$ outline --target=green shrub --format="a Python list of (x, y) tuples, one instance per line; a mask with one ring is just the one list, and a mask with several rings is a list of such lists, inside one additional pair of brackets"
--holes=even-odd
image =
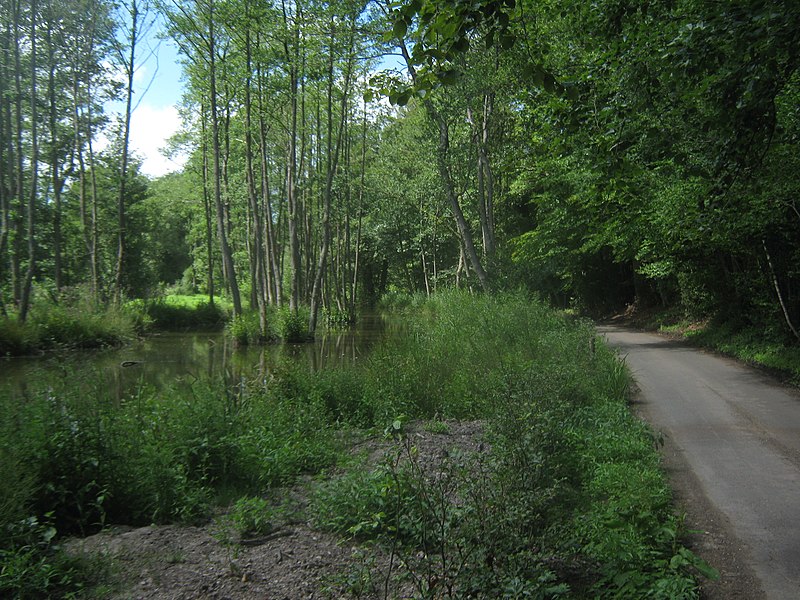
[(0, 317), (0, 356), (18, 356), (33, 353), (39, 346), (36, 329), (21, 323), (14, 318), (6, 317)]
[[(372, 469), (361, 464), (318, 486), (310, 510), (318, 526), (385, 545), (405, 564), (420, 598), (440, 595), (490, 597), (502, 590), (509, 597), (696, 598), (693, 571), (713, 572), (680, 544), (681, 524), (672, 514), (669, 492), (658, 464), (652, 433), (627, 411), (628, 373), (611, 352), (597, 342), (590, 323), (571, 322), (519, 294), (490, 296), (453, 292), (433, 297), (408, 319), (404, 332), (357, 366), (314, 373), (304, 365), (286, 363), (275, 366), (267, 386), (243, 383), (232, 388), (213, 381), (197, 381), (188, 392), (142, 389), (112, 405), (97, 385), (79, 389), (65, 381), (30, 386), (25, 404), (0, 397), (0, 473), (13, 478), (26, 470), (30, 475), (17, 492), (0, 495), (3, 532), (31, 515), (62, 533), (88, 531), (107, 523), (192, 522), (208, 518), (215, 500), (247, 496), (231, 512), (244, 532), (269, 527), (272, 518), (260, 496), (268, 488), (288, 484), (304, 473), (315, 473), (336, 463), (348, 427), (381, 429), (401, 419), (400, 427), (388, 427), (395, 445), (385, 461)], [(472, 456), (451, 452), (431, 466), (421, 463), (404, 431), (408, 419), (484, 419), (487, 423), (486, 448)], [(276, 319), (285, 334), (303, 330), (306, 318), (283, 310)], [(25, 537), (6, 537), (11, 562), (24, 555)], [(11, 571), (23, 573), (34, 558)]]
[(266, 498), (245, 496), (235, 502), (228, 515), (236, 531), (243, 537), (263, 535), (269, 534), (275, 529), (276, 517), (271, 503)]
[[(489, 450), (472, 457), (447, 456), (426, 472), (409, 447), (404, 461), (389, 461), (372, 470), (354, 469), (320, 486), (311, 505), (318, 525), (346, 535), (375, 540), (389, 547), (409, 570), (421, 598), (439, 594), (488, 596), (504, 589), (508, 597), (622, 597), (696, 598), (695, 569), (713, 576), (713, 570), (680, 545), (681, 525), (672, 514), (668, 487), (660, 470), (651, 432), (626, 409), (630, 375), (616, 357), (596, 339), (591, 323), (568, 321), (519, 295), (477, 296), (454, 292), (433, 297), (413, 318), (407, 335), (381, 348), (366, 361), (362, 397), (370, 399), (374, 424), (389, 423), (397, 413), (416, 418), (487, 418)], [(336, 397), (351, 397), (351, 391), (327, 388), (326, 406), (336, 406)]]
[(279, 337), (283, 340), (290, 343), (301, 343), (309, 340), (310, 336), (308, 329), (309, 317), (309, 309), (306, 307), (301, 307), (297, 311), (293, 312), (287, 308), (280, 309), (278, 313), (278, 324), (277, 326)]
[(322, 320), (326, 327), (330, 329), (341, 328), (351, 326), (354, 322), (354, 318), (347, 311), (338, 309), (336, 306), (322, 308)]
[(118, 345), (132, 338), (136, 331), (136, 321), (129, 311), (116, 309), (112, 307), (97, 307), (85, 301), (80, 301), (73, 305), (56, 304), (48, 301), (40, 301), (33, 306), (25, 323), (21, 323), (14, 317), (0, 317), (0, 355), (15, 355), (32, 353), (38, 350), (88, 348)]
[(153, 328), (164, 330), (181, 330), (197, 328), (220, 328), (228, 318), (227, 312), (218, 303), (200, 302), (183, 303), (178, 300), (173, 300), (169, 298), (163, 298), (153, 301), (145, 301), (144, 308)]
[(267, 340), (270, 336), (268, 332), (266, 336), (261, 332), (260, 318), (257, 312), (253, 311), (248, 311), (230, 320), (226, 329), (227, 334), (239, 345), (243, 345), (257, 344)]

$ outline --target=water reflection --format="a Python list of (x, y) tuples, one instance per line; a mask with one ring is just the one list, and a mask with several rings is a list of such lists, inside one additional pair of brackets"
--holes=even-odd
[(162, 389), (189, 384), (198, 379), (221, 377), (232, 383), (248, 380), (265, 381), (278, 363), (288, 360), (307, 365), (312, 370), (347, 365), (363, 360), (378, 341), (388, 334), (397, 335), (399, 328), (378, 315), (365, 315), (354, 328), (319, 333), (315, 342), (303, 344), (279, 344), (256, 347), (237, 347), (221, 333), (166, 333), (152, 336), (120, 349), (72, 352), (33, 358), (0, 359), (0, 394), (10, 394), (24, 399), (44, 386), (59, 389), (63, 386), (92, 395), (101, 392), (118, 402), (144, 385)]

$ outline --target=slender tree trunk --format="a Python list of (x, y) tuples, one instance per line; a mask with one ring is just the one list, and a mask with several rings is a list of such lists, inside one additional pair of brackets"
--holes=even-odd
[(251, 287), (255, 290), (257, 307), (259, 315), (260, 330), (262, 338), (267, 338), (266, 294), (263, 265), (264, 247), (259, 203), (256, 196), (255, 179), (253, 163), (252, 122), (251, 108), (252, 62), (249, 15), (250, 4), (248, 0), (246, 4), (247, 28), (245, 32), (245, 45), (247, 72), (245, 83), (245, 152), (248, 199), (252, 216), (252, 278)]
[[(91, 283), (95, 301), (100, 300), (101, 292), (100, 261), (98, 252), (99, 238), (99, 201), (98, 194), (97, 173), (93, 143), (92, 138), (93, 133), (91, 124), (92, 112), (90, 107), (88, 114), (89, 118), (89, 130), (87, 136), (87, 149), (89, 160), (89, 166), (91, 189), (91, 240), (90, 257), (92, 284)], [(102, 292), (104, 303), (107, 291), (107, 289)]]
[[(437, 155), (437, 166), (451, 210), (456, 222), (466, 256), (473, 268), (483, 289), (488, 290), (490, 286), (488, 276), (481, 262), (476, 250), (471, 231), (465, 217), (455, 190), (448, 164), (449, 144), (449, 127), (447, 121), (439, 112), (430, 99), (426, 98), (422, 100), (427, 112), (437, 127), (439, 134), (439, 139)], [(416, 81), (417, 75), (406, 46), (402, 44), (400, 48), (412, 78)]]
[[(291, 284), (290, 299), (290, 310), (295, 314), (299, 308), (301, 267), (300, 260), (300, 250), (298, 232), (298, 201), (296, 195), (296, 168), (297, 164), (296, 147), (297, 136), (298, 94), (297, 55), (299, 51), (299, 27), (298, 23), (292, 23), (295, 46), (294, 56), (291, 55), (288, 39), (284, 44), (285, 58), (289, 62), (290, 96), (290, 126), (287, 159), (286, 189), (288, 201), (288, 221), (290, 252)], [(282, 2), (284, 22), (288, 29), (289, 23), (288, 16), (285, 2)]]
[(57, 116), (55, 72), (56, 74), (55, 47), (52, 37), (52, 22), (48, 20), (46, 35), (49, 62), (48, 79), (49, 117), (50, 141), (50, 160), (51, 182), (54, 202), (53, 227), (54, 278), (56, 290), (59, 294), (63, 285), (62, 276), (62, 233), (61, 228), (62, 214), (62, 193), (64, 182), (60, 175), (59, 169), (58, 144), (58, 138), (56, 126)]
[(215, 18), (213, 0), (209, 7), (209, 34), (208, 38), (211, 118), (214, 198), (216, 208), (218, 233), (224, 269), (231, 295), (234, 316), (240, 315), (242, 311), (241, 300), (234, 265), (226, 231), (225, 214), (222, 198), (221, 179), (219, 121), (217, 100)]
[(352, 321), (355, 317), (357, 302), (359, 267), (363, 212), (363, 203), (365, 184), (365, 175), (367, 131), (367, 104), (365, 99), (363, 105), (362, 132), (362, 142), (360, 164), (358, 204), (357, 230), (356, 235), (354, 263), (352, 278), (352, 285), (350, 315)]
[(209, 168), (207, 134), (207, 120), (205, 107), (201, 105), (201, 135), (203, 198), (205, 225), (205, 239), (207, 262), (207, 291), (210, 300), (210, 304), (214, 304), (215, 287), (214, 282), (213, 239), (213, 233), (211, 211), (211, 204), (209, 188)]
[(33, 275), (36, 267), (36, 249), (35, 238), (36, 206), (38, 182), (38, 164), (39, 156), (38, 147), (37, 70), (37, 29), (38, 5), (37, 0), (32, 0), (30, 7), (30, 66), (31, 80), (30, 84), (31, 96), (31, 124), (30, 128), (31, 146), (31, 153), (30, 157), (31, 165), (30, 186), (28, 198), (27, 215), (28, 263), (22, 293), (19, 311), (19, 319), (22, 323), (26, 320), (30, 306)]
[[(12, 183), (14, 179), (14, 160), (13, 131), (10, 101), (4, 101), (0, 106), (0, 286), (4, 286), (6, 266), (5, 259), (8, 255), (8, 241), (10, 233), (10, 206), (13, 195), (12, 190)], [(2, 42), (0, 48), (0, 97), (10, 100), (11, 96), (9, 87), (11, 64), (11, 42), (12, 32), (11, 27), (12, 15), (9, 14), (5, 29), (2, 33)], [(6, 316), (7, 312), (3, 293), (0, 293), (0, 315)]]
[(485, 94), (483, 100), (483, 110), (480, 124), (477, 123), (470, 108), (467, 108), (468, 121), (472, 127), (473, 141), (477, 150), (478, 209), (481, 228), (484, 257), (490, 259), (494, 256), (496, 246), (495, 242), (493, 209), (494, 199), (494, 177), (487, 151), (489, 139), (489, 122), (493, 108), (493, 94)]
[(22, 70), (20, 51), (22, 36), (20, 29), (22, 16), (20, 0), (15, 0), (14, 5), (13, 21), (14, 55), (14, 95), (15, 141), (16, 177), (15, 194), (17, 209), (13, 218), (14, 232), (11, 255), (11, 285), (14, 304), (19, 307), (22, 295), (21, 272), (21, 243), (23, 239), (24, 190), (25, 176), (23, 166), (23, 149), (22, 86), (21, 78)]
[(261, 169), (262, 173), (262, 192), (265, 204), (265, 216), (264, 220), (266, 240), (268, 252), (268, 270), (272, 284), (273, 302), (280, 307), (282, 299), (282, 285), (281, 270), (279, 264), (279, 255), (277, 247), (275, 230), (277, 225), (273, 227), (273, 210), (270, 186), (266, 125), (263, 116), (263, 106), (260, 122)]
[(129, 155), (130, 125), (132, 109), (133, 86), (136, 52), (139, 34), (138, 28), (140, 19), (138, 0), (131, 0), (129, 11), (131, 22), (131, 27), (129, 41), (130, 45), (124, 65), (126, 76), (126, 105), (122, 127), (122, 135), (121, 164), (119, 174), (119, 182), (117, 202), (117, 223), (118, 227), (116, 264), (114, 286), (114, 304), (120, 306), (124, 282), (126, 254), (126, 199)]
[(333, 59), (335, 30), (333, 18), (330, 23), (331, 28), (328, 70), (329, 81), (327, 93), (327, 170), (324, 194), (322, 246), (312, 288), (310, 317), (309, 322), (309, 332), (313, 335), (316, 328), (319, 306), (320, 292), (330, 245), (331, 198), (334, 177), (338, 166), (346, 120), (352, 70), (354, 35), (355, 25), (351, 27), (348, 46), (348, 58), (340, 107), (340, 118), (336, 139), (335, 150), (331, 154), (333, 131), (332, 127), (333, 115)]
[(780, 287), (770, 254), (765, 240), (762, 240), (762, 246), (764, 250), (771, 279), (785, 320), (788, 327), (796, 339), (800, 341), (800, 334), (792, 321), (791, 317), (782, 293)]

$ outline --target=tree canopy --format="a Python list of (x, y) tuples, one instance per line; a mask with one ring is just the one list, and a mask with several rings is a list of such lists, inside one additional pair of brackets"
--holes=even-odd
[[(800, 323), (800, 226), (798, 145), (800, 141), (800, 6), (790, 1), (739, 0), (725, 3), (546, 0), (359, 2), (212, 0), (126, 4), (120, 12), (103, 0), (20, 0), (3, 4), (0, 21), (0, 307), (24, 317), (32, 289), (57, 295), (65, 288), (82, 285), (100, 302), (120, 296), (150, 296), (171, 287), (231, 297), (237, 313), (252, 309), (264, 315), (269, 304), (310, 305), (312, 331), (320, 312), (351, 315), (390, 290), (432, 292), (442, 285), (490, 289), (521, 286), (536, 290), (557, 304), (601, 314), (630, 305), (674, 307), (694, 316), (721, 316), (793, 337)], [(128, 158), (125, 128), (108, 121), (106, 99), (126, 94), (109, 73), (130, 66), (138, 36), (132, 27), (141, 11), (158, 11), (181, 50), (186, 81), (182, 142), (191, 155), (184, 172), (148, 182)], [(94, 145), (100, 130), (110, 131), (116, 141), (102, 153)]]

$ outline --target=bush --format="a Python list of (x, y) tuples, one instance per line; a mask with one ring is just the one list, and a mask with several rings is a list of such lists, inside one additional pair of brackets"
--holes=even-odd
[(39, 346), (37, 334), (35, 329), (12, 318), (6, 317), (0, 317), (0, 356), (19, 356), (33, 353)]
[(308, 341), (311, 337), (308, 330), (308, 326), (310, 314), (308, 307), (301, 307), (295, 313), (287, 308), (280, 309), (278, 313), (278, 324), (277, 326), (279, 337), (285, 341), (291, 343), (300, 343)]
[(168, 297), (152, 301), (144, 302), (144, 311), (148, 318), (152, 328), (170, 331), (203, 328), (220, 328), (228, 319), (228, 314), (219, 304), (205, 301), (195, 302), (185, 302), (179, 297)]
[[(398, 444), (375, 469), (357, 465), (318, 487), (310, 510), (320, 527), (386, 545), (406, 567), (420, 597), (451, 596), (491, 597), (500, 591), (508, 597), (614, 597), (696, 598), (692, 569), (713, 572), (680, 544), (681, 522), (672, 515), (669, 492), (660, 470), (651, 432), (627, 411), (628, 373), (612, 353), (596, 341), (594, 329), (587, 322), (571, 322), (521, 295), (476, 296), (456, 291), (434, 297), (409, 319), (406, 331), (357, 366), (314, 373), (303, 364), (276, 365), (266, 386), (242, 383), (232, 389), (212, 381), (197, 381), (188, 392), (144, 389), (112, 406), (99, 390), (91, 395), (63, 381), (30, 386), (25, 404), (0, 397), (0, 474), (12, 478), (28, 473), (21, 486), (0, 496), (2, 543), (14, 573), (26, 570), (14, 566), (28, 544), (24, 535), (11, 535), (13, 524), (32, 517), (61, 533), (90, 531), (107, 523), (193, 522), (208, 518), (215, 500), (247, 496), (231, 511), (242, 532), (268, 528), (272, 518), (258, 494), (335, 464), (348, 427), (387, 428)], [(448, 454), (432, 467), (422, 464), (403, 430), (407, 419), (486, 419), (487, 447), (474, 455)], [(285, 332), (300, 331), (303, 316), (281, 311), (278, 319)]]
[(230, 320), (226, 329), (227, 334), (239, 345), (252, 345), (262, 343), (272, 338), (269, 332), (265, 333), (261, 331), (260, 318), (258, 313), (254, 311), (250, 311), (237, 316)]
[(426, 471), (407, 439), (399, 444), (404, 461), (390, 460), (369, 471), (354, 469), (320, 486), (311, 506), (318, 525), (343, 534), (384, 543), (407, 568), (420, 596), (490, 596), (503, 589), (507, 597), (616, 597), (697, 598), (694, 570), (713, 576), (713, 570), (680, 544), (681, 523), (671, 512), (670, 495), (661, 471), (651, 432), (626, 409), (629, 375), (609, 350), (594, 341), (594, 328), (583, 322), (569, 323), (551, 311), (520, 296), (480, 296), (452, 293), (433, 297), (409, 328), (409, 336), (380, 349), (366, 362), (363, 394), (373, 406), (374, 422), (389, 422), (397, 414), (443, 418), (488, 418), (488, 452), (462, 457), (451, 454)]
[(95, 307), (83, 301), (71, 306), (42, 301), (33, 306), (25, 323), (21, 323), (13, 316), (0, 318), (0, 355), (14, 355), (29, 354), (36, 351), (58, 349), (91, 348), (119, 345), (135, 335), (136, 327), (135, 320), (129, 312), (111, 307)]

